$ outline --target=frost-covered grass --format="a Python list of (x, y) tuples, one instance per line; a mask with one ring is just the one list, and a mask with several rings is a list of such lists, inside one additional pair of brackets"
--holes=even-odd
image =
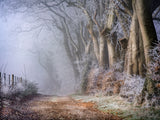
[(10, 99), (18, 97), (19, 98), (23, 98), (30, 95), (37, 94), (38, 88), (37, 89), (37, 84), (36, 84), (32, 82), (29, 82), (24, 84), (22, 83), (18, 83), (15, 85), (13, 86), (15, 87), (9, 86), (3, 86), (3, 87), (2, 91), (4, 96), (6, 97), (4, 98), (12, 98)]
[(105, 96), (99, 95), (89, 96), (73, 95), (72, 97), (76, 100), (80, 100), (84, 102), (92, 102), (96, 103), (99, 109), (105, 112), (108, 112), (121, 117), (125, 120), (160, 120), (160, 107), (155, 108), (149, 107), (143, 107), (134, 105), (132, 102), (126, 101), (128, 100), (119, 96)]

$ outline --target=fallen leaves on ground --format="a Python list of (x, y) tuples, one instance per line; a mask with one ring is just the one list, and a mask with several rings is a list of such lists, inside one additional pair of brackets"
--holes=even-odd
[[(56, 97), (55, 99), (55, 96), (39, 96), (32, 100), (26, 101), (22, 104), (16, 104), (9, 107), (5, 107), (3, 110), (3, 119), (10, 120), (120, 120), (122, 119), (118, 117), (111, 114), (106, 113), (99, 110), (97, 108), (96, 104), (91, 102), (83, 102), (79, 100), (75, 100), (70, 97)], [(54, 101), (53, 99), (54, 97)]]

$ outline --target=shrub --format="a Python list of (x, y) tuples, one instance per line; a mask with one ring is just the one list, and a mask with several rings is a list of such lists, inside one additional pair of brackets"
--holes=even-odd
[(29, 82), (24, 84), (20, 83), (19, 83), (13, 87), (11, 86), (9, 86), (5, 87), (3, 92), (5, 97), (10, 99), (19, 98), (20, 98), (20, 99), (25, 97), (31, 95), (37, 94), (38, 91), (37, 84), (33, 82)]
[(160, 42), (159, 42), (154, 49), (152, 49), (150, 54), (152, 58), (152, 61), (150, 65), (151, 69), (150, 68), (151, 71), (149, 72), (153, 75), (151, 75), (152, 80), (159, 82), (160, 82)]
[(21, 93), (25, 96), (32, 95), (32, 94), (36, 94), (38, 91), (37, 84), (32, 82), (28, 83), (25, 87), (25, 90)]

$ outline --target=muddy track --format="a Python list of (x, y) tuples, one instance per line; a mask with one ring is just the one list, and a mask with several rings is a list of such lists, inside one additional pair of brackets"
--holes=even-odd
[(91, 102), (84, 102), (76, 100), (70, 97), (63, 97), (45, 96), (39, 96), (31, 100), (26, 102), (20, 105), (21, 104), (13, 105), (9, 113), (9, 116), (13, 118), (7, 118), (8, 120), (12, 119), (13, 120), (36, 120), (121, 120), (119, 117), (106, 113), (103, 112), (98, 110), (96, 104), (95, 104)]

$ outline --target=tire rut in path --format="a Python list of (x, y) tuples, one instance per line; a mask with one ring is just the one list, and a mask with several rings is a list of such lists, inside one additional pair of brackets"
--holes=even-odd
[(29, 103), (30, 109), (37, 114), (40, 120), (120, 120), (122, 119), (118, 117), (111, 114), (108, 114), (97, 109), (97, 107), (95, 103), (89, 102), (84, 102), (77, 100), (75, 100), (70, 97), (54, 97), (52, 96), (48, 97), (44, 96), (46, 97), (40, 97), (35, 99), (30, 102)]

